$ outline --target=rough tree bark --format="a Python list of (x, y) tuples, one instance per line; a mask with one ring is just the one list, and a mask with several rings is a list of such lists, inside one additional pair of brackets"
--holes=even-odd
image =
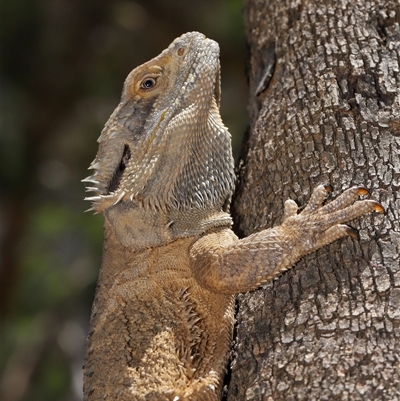
[(308, 256), (278, 280), (260, 290), (239, 297), (236, 351), (228, 391), (228, 401), (264, 400), (400, 400), (400, 142), (400, 85), (399, 68), (400, 46), (400, 8), (398, 0), (322, 0), (247, 0), (244, 12), (249, 49), (250, 113), (250, 130), (239, 168), (239, 183), (233, 206), (237, 231), (244, 236), (279, 223), (285, 199), (292, 198), (303, 206), (318, 183), (331, 183), (335, 195), (353, 185), (365, 185), (387, 210), (386, 216), (369, 216), (353, 223), (360, 231), (360, 242), (347, 238)]

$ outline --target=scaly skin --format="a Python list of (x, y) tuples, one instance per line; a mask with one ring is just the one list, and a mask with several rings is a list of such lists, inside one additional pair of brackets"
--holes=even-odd
[(233, 298), (236, 293), (255, 289), (293, 266), (301, 257), (345, 236), (356, 236), (355, 231), (343, 223), (373, 211), (383, 212), (382, 206), (373, 200), (356, 200), (368, 192), (362, 187), (350, 188), (332, 202), (322, 207), (329, 188), (321, 185), (315, 189), (307, 207), (299, 214), (293, 200), (285, 202), (283, 224), (239, 240), (232, 231), (228, 208), (234, 184), (233, 162), (229, 134), (219, 115), (220, 85), (219, 49), (217, 44), (200, 33), (192, 32), (181, 36), (157, 57), (132, 71), (126, 79), (120, 103), (108, 121), (99, 139), (99, 150), (91, 168), (96, 172), (83, 181), (92, 183), (95, 196), (86, 199), (93, 201), (93, 210), (105, 214), (103, 259), (91, 318), (84, 372), (84, 400), (193, 401), (214, 401), (220, 399), (233, 328)]

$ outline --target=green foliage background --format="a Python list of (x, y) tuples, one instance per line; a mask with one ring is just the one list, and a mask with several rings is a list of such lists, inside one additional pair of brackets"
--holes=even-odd
[(102, 218), (84, 212), (90, 205), (84, 202), (84, 185), (79, 181), (88, 175), (87, 169), (97, 150), (96, 140), (106, 120), (118, 103), (123, 81), (130, 70), (158, 54), (176, 37), (187, 31), (199, 30), (220, 43), (222, 68), (222, 113), (224, 121), (234, 135), (236, 154), (240, 144), (240, 136), (246, 128), (245, 108), (247, 96), (244, 68), (244, 42), (240, 0), (200, 1), (166, 0), (114, 0), (71, 0), (11, 1), (1, 0), (2, 75), (1, 138), (1, 287), (1, 401), (81, 401), (82, 370), (84, 347), (90, 312), (101, 256)]

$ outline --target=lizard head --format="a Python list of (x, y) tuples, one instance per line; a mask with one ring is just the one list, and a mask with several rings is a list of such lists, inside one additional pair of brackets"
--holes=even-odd
[(94, 173), (82, 181), (94, 184), (86, 190), (94, 192), (94, 196), (85, 199), (92, 201), (95, 212), (102, 212), (111, 207), (116, 207), (121, 203), (135, 202), (147, 207), (159, 209), (221, 209), (233, 191), (234, 179), (230, 136), (219, 115), (220, 85), (219, 47), (217, 43), (196, 32), (190, 32), (179, 37), (157, 57), (134, 69), (125, 80), (120, 103), (108, 120), (98, 140), (99, 146), (98, 152), (89, 169), (93, 169)]

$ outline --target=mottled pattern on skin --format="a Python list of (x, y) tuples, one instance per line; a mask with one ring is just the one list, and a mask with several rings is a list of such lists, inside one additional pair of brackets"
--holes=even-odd
[(84, 400), (193, 401), (215, 401), (220, 399), (232, 336), (234, 294), (255, 289), (294, 265), (301, 257), (337, 239), (357, 234), (344, 223), (370, 212), (384, 210), (376, 201), (356, 199), (368, 192), (362, 187), (350, 188), (335, 200), (323, 206), (329, 187), (318, 185), (304, 210), (300, 214), (295, 203), (289, 200), (285, 203), (283, 224), (239, 240), (231, 230), (231, 220), (228, 210), (234, 184), (233, 161), (229, 134), (219, 115), (220, 85), (219, 49), (217, 44), (200, 33), (192, 32), (181, 36), (157, 57), (132, 71), (125, 82), (121, 102), (108, 121), (99, 139), (99, 151), (91, 167), (95, 173), (83, 181), (93, 183), (93, 210), (105, 214), (103, 258), (90, 324), (84, 371)]

